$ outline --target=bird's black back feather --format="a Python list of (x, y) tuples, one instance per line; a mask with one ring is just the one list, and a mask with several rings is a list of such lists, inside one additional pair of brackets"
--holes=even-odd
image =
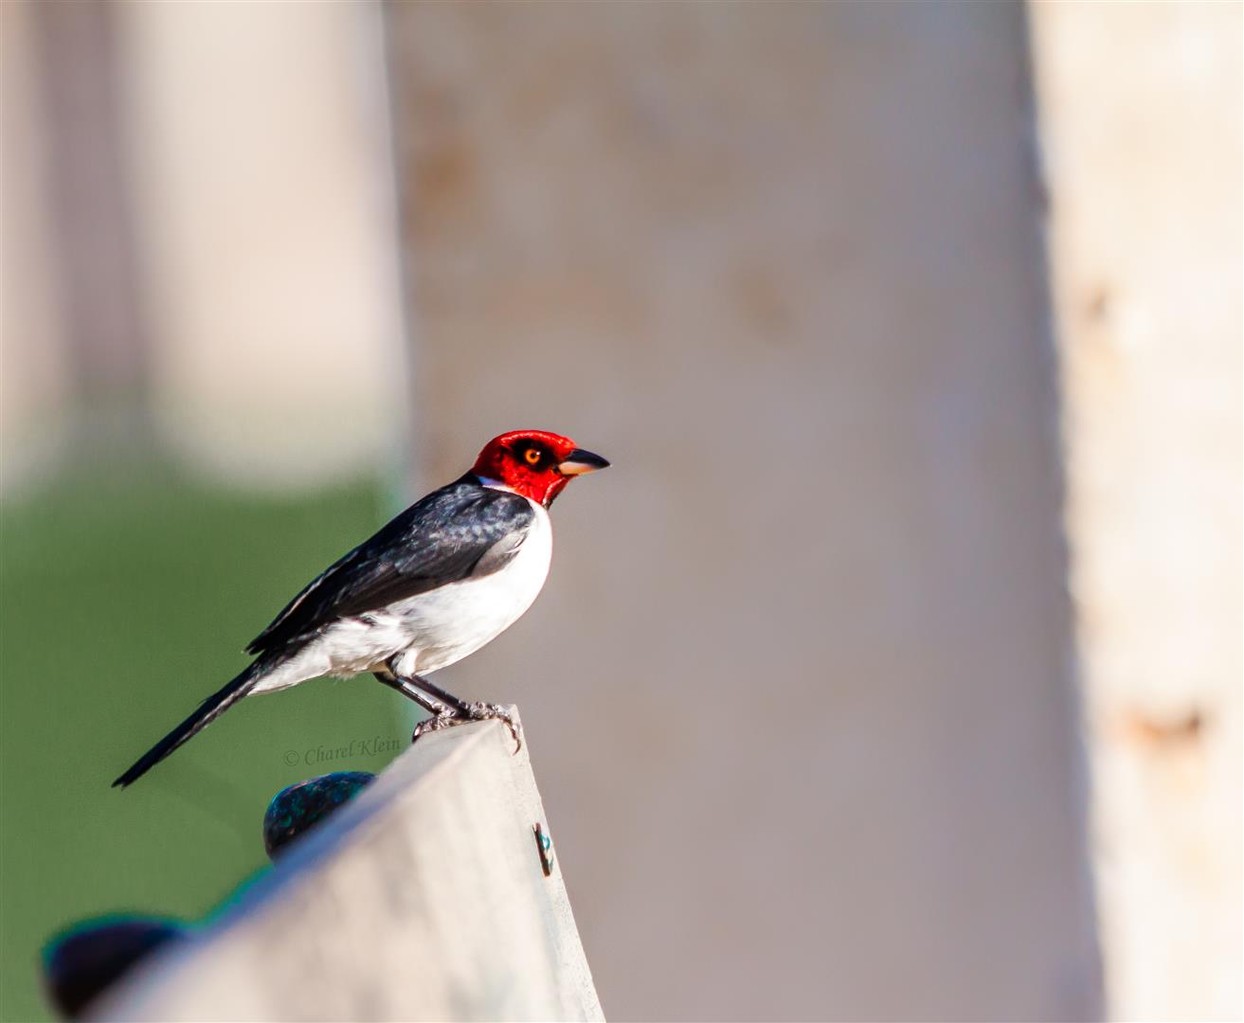
[(494, 573), (515, 555), (536, 514), (529, 501), (519, 495), (482, 486), (471, 473), (423, 498), (328, 568), (300, 592), (247, 648), (248, 653), (263, 656), (278, 656), (292, 651), (337, 619), (378, 610), (392, 603), (471, 576)]
[(446, 584), (497, 571), (516, 554), (536, 513), (529, 502), (519, 495), (482, 486), (476, 477), (470, 474), (424, 497), (327, 569), (297, 595), (247, 649), (257, 658), (248, 668), (211, 696), (112, 784), (121, 788), (131, 784), (252, 690), (262, 678), (326, 626), (343, 617), (362, 614)]

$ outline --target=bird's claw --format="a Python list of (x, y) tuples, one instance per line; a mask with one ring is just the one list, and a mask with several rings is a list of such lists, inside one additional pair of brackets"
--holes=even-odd
[(447, 708), (442, 711), (419, 722), (412, 733), (412, 744), (425, 734), (444, 729), (453, 725), (463, 723), (454, 710)]
[(475, 702), (467, 705), (468, 720), (499, 720), (506, 724), (516, 745), (515, 755), (522, 749), (524, 739), (521, 721), (513, 710), (494, 703)]
[(422, 735), (475, 721), (498, 720), (506, 724), (516, 745), (515, 754), (521, 750), (524, 740), (521, 722), (514, 711), (495, 703), (472, 702), (463, 706), (461, 710), (448, 707), (419, 723), (415, 728), (412, 735), (412, 744), (419, 739)]

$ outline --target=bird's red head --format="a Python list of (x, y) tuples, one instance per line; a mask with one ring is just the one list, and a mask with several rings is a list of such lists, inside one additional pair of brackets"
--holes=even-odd
[(472, 469), (476, 476), (504, 484), (519, 494), (548, 507), (573, 476), (589, 473), (608, 466), (609, 462), (597, 455), (579, 448), (569, 438), (549, 432), (534, 430), (519, 430), (503, 434), (490, 441), (480, 453)]

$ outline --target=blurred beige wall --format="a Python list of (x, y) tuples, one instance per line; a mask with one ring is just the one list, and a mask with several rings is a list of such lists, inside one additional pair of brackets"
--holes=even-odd
[(1040, 4), (1032, 7), (1052, 210), (1052, 244), (1067, 410), (1069, 521), (1074, 550), (1076, 618), (1093, 739), (1095, 853), (1111, 1014), (1118, 1019), (1240, 1019), (1241, 1010), (1242, 747), (1241, 742), (1241, 490), (1242, 264), (1241, 41), (1244, 25), (1239, 4)]
[[(197, 471), (238, 484), (266, 488), (314, 486), (400, 464), (410, 440), (410, 352), (403, 335), (382, 24), (375, 5), (193, 2), (86, 5), (12, 2), (5, 7), (4, 428), (4, 480), (49, 471), (37, 442), (53, 429), (86, 414), (88, 436), (99, 427), (88, 409), (103, 377), (142, 382), (119, 399), (141, 408), (157, 445)], [(116, 286), (115, 263), (133, 263), (133, 277)], [(109, 306), (120, 303), (132, 311), (124, 329)], [(109, 104), (91, 102), (92, 90), (108, 92)], [(121, 344), (132, 332), (145, 335), (141, 345)], [(54, 225), (48, 207), (64, 211)], [(116, 188), (92, 187), (101, 178)]]
[(161, 339), (154, 358), (155, 413), (172, 446), (196, 464), (235, 480), (262, 486), (311, 483), (353, 475), (398, 456), (409, 418), (406, 352), (402, 343), (381, 35), (376, 11), (366, 4), (195, 3), (124, 5), (135, 174), (154, 324)]
[(1045, 287), (1024, 13), (1018, 5), (402, 5), (391, 6), (399, 136), (421, 333), (421, 433), (434, 480), (450, 478), (482, 439), (507, 426), (551, 426), (614, 459), (615, 468), (574, 486), (554, 510), (559, 540), (550, 585), (535, 608), (503, 639), (445, 676), (474, 696), (518, 701), (604, 1010), (614, 1019), (1074, 1019), (1100, 1014), (1061, 513), (1055, 364)]
[(46, 184), (46, 125), (34, 49), (31, 9), (27, 4), (0, 3), (0, 149), (3, 155), (3, 171), (0, 175), (0, 463), (0, 490), (8, 490), (37, 473), (40, 466), (57, 458), (65, 439), (64, 407), (71, 389), (59, 305), (58, 283), (53, 262), (50, 200)]

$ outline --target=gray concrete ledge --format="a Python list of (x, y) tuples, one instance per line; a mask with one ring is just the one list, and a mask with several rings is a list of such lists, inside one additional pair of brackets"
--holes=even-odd
[(428, 734), (399, 758), (363, 793), (282, 857), (280, 864), (241, 893), (197, 938), (165, 954), (122, 984), (100, 1004), (94, 1018), (102, 1020), (597, 1020), (603, 1017), (555, 855), (546, 877), (533, 826), (548, 827), (525, 748), (516, 756), (507, 729), (495, 721)]

